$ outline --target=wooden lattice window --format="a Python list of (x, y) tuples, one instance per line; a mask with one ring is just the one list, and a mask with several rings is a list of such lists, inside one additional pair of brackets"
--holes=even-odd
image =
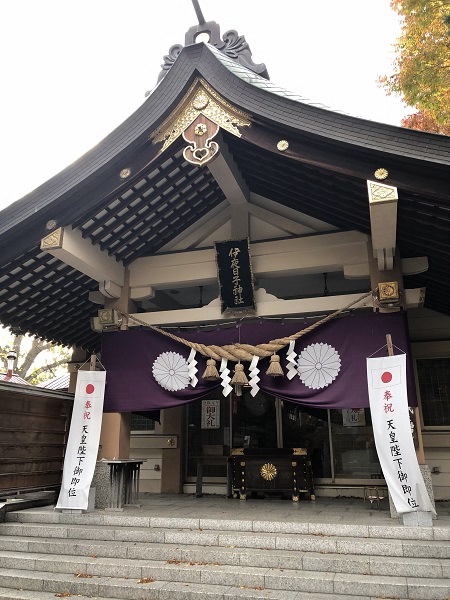
[(417, 359), (417, 369), (421, 401), (424, 426), (441, 427), (450, 427), (450, 357), (442, 358)]

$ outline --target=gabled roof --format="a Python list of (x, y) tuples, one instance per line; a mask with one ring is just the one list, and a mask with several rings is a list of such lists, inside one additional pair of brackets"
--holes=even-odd
[[(388, 184), (399, 188), (397, 240), (402, 258), (428, 255), (430, 267), (427, 272), (410, 278), (410, 287), (427, 287), (426, 306), (449, 315), (449, 235), (450, 138), (408, 130), (332, 112), (281, 89), (227, 57), (212, 46), (201, 43), (185, 47), (163, 79), (135, 113), (92, 150), (50, 180), (0, 213), (0, 322), (66, 345), (77, 345), (92, 349), (98, 345), (98, 335), (90, 329), (89, 316), (96, 314), (97, 307), (88, 299), (88, 292), (98, 290), (98, 283), (40, 249), (39, 242), (55, 228), (71, 226), (94, 244), (123, 264), (160, 252), (180, 234), (217, 209), (225, 200), (224, 194), (209, 170), (189, 163), (183, 158), (183, 141), (179, 139), (161, 153), (161, 143), (153, 144), (150, 138), (179, 103), (195, 81), (203, 81), (225, 100), (248, 115), (252, 126), (240, 128), (241, 138), (223, 131), (223, 138), (250, 192), (329, 224), (338, 229), (371, 233), (366, 182), (380, 166), (389, 172)], [(277, 151), (278, 140), (289, 140), (289, 150)]]
[(69, 372), (59, 376), (51, 380), (43, 382), (42, 384), (39, 384), (39, 387), (55, 390), (62, 390), (67, 391), (69, 387), (70, 380), (70, 376)]
[(12, 374), (9, 378), (6, 373), (0, 373), (0, 381), (3, 382), (7, 382), (15, 384), (25, 385), (29, 386), (33, 384), (31, 384), (19, 376), (20, 375)]

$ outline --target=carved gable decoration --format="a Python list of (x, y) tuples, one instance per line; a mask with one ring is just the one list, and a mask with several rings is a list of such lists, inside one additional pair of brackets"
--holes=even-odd
[(181, 135), (190, 143), (184, 152), (185, 159), (195, 164), (202, 165), (211, 160), (219, 150), (218, 144), (212, 141), (221, 127), (236, 136), (241, 137), (239, 127), (251, 125), (248, 115), (231, 105), (218, 94), (203, 80), (197, 79), (191, 87), (180, 104), (151, 136), (153, 143), (163, 142), (161, 153)]
[(183, 133), (183, 138), (190, 144), (183, 150), (183, 155), (186, 161), (201, 166), (212, 160), (219, 151), (219, 147), (218, 143), (212, 140), (217, 134), (220, 127), (208, 119), (204, 115), (200, 114), (194, 121)]
[[(253, 62), (251, 49), (244, 36), (239, 35), (236, 30), (230, 30), (225, 32), (221, 38), (219, 25), (213, 21), (208, 21), (190, 28), (186, 34), (185, 41), (186, 46), (200, 42), (205, 41), (215, 47), (224, 54), (255, 73), (269, 80), (269, 77), (265, 63), (257, 64)], [(183, 48), (182, 44), (176, 44), (170, 48), (168, 54), (164, 56), (163, 60), (162, 69), (158, 78), (158, 82), (162, 80), (173, 65)]]

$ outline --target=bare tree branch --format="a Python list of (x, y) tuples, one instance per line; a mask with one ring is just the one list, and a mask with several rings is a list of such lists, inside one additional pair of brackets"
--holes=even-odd
[(36, 357), (40, 354), (45, 343), (35, 337), (32, 342), (32, 345), (29, 351), (24, 358), (23, 362), (14, 370), (18, 375), (24, 379), (27, 379), (27, 374)]
[(31, 371), (27, 378), (28, 381), (34, 380), (42, 373), (49, 371), (51, 371), (57, 367), (68, 363), (68, 358), (63, 358), (50, 364), (44, 365)]

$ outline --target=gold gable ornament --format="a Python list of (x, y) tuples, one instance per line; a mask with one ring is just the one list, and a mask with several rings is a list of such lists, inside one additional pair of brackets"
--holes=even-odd
[(45, 251), (61, 249), (62, 248), (63, 238), (64, 229), (61, 227), (53, 231), (43, 238), (41, 240), (40, 245), (40, 249)]
[(211, 141), (221, 128), (236, 136), (241, 137), (239, 127), (250, 126), (249, 116), (223, 99), (217, 92), (202, 79), (198, 78), (194, 82), (178, 106), (151, 136), (152, 143), (164, 142), (160, 151), (164, 151), (177, 139), (182, 135), (189, 143), (184, 152), (184, 156), (187, 161), (200, 166), (212, 160), (219, 153), (219, 147), (217, 143)]
[(214, 123), (200, 113), (191, 125), (189, 125), (183, 133), (183, 137), (189, 144), (183, 151), (183, 156), (187, 162), (200, 166), (209, 162), (219, 153), (219, 147), (218, 143), (212, 140), (217, 134), (219, 130), (219, 126)]
[(390, 305), (397, 304), (400, 298), (399, 291), (398, 282), (395, 281), (391, 282), (383, 282), (378, 284), (378, 302), (382, 305)]

